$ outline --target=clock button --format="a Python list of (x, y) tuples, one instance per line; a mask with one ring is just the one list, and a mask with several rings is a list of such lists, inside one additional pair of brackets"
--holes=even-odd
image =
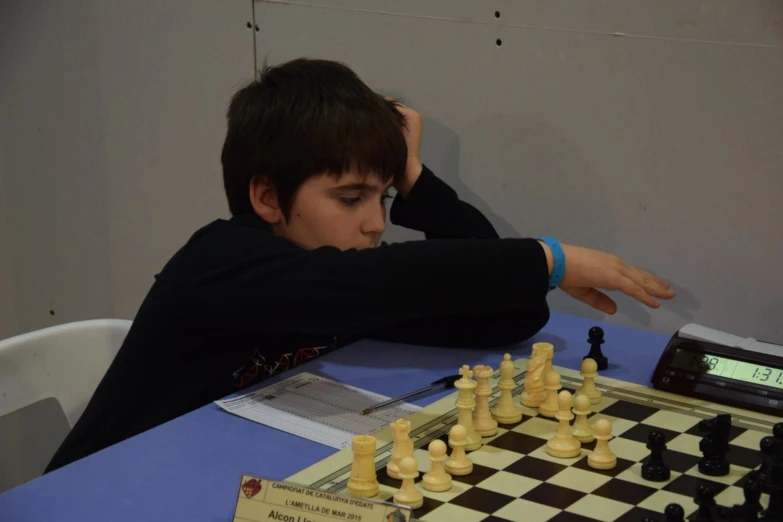
[(767, 390), (757, 388), (748, 386), (743, 386), (741, 391), (748, 393), (759, 396), (765, 398), (769, 396), (769, 391)]
[(668, 377), (664, 376), (661, 380), (662, 383), (667, 384), (669, 383), (671, 379)]

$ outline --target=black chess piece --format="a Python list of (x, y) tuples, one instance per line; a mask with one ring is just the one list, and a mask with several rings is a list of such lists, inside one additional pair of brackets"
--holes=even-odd
[(652, 451), (647, 462), (642, 465), (642, 477), (647, 480), (655, 482), (662, 482), (670, 479), (671, 474), (663, 459), (662, 453), (666, 448), (666, 441), (665, 434), (658, 430), (651, 430), (648, 435), (648, 442), (646, 447)]
[(761, 511), (762, 507), (760, 499), (762, 493), (761, 488), (761, 483), (759, 479), (759, 472), (755, 470), (750, 472), (743, 487), (743, 491), (745, 500), (744, 506), (751, 510), (757, 512)]
[(728, 452), (730, 451), (729, 440), (731, 425), (731, 416), (728, 414), (721, 414), (712, 419), (707, 419), (700, 421), (698, 427), (700, 432), (707, 432), (700, 442), (700, 450), (703, 454), (703, 458), (698, 462), (698, 468), (701, 473), (711, 476), (723, 476), (729, 473), (730, 466), (726, 457)]
[(769, 502), (767, 508), (758, 522), (779, 522), (783, 521), (783, 444), (780, 443), (780, 439), (774, 438), (773, 453), (769, 460), (769, 467), (768, 474), (766, 478), (766, 484), (769, 495)]
[(590, 328), (588, 335), (588, 341), (591, 347), (587, 356), (583, 357), (583, 359), (591, 358), (596, 361), (598, 370), (601, 371), (608, 369), (608, 358), (602, 354), (601, 346), (604, 342), (604, 333), (603, 329), (597, 326)]
[(730, 512), (730, 520), (733, 522), (756, 522), (758, 519), (758, 515), (762, 508), (760, 501), (761, 493), (761, 484), (758, 477), (758, 471), (751, 471), (748, 475), (743, 487), (743, 491), (745, 500), (742, 505), (734, 505)]
[(775, 453), (779, 458), (783, 458), (783, 423), (778, 423), (773, 426), (772, 432), (774, 441), (773, 446), (770, 453), (773, 457)]
[(770, 491), (769, 504), (766, 510), (758, 520), (760, 522), (779, 522), (783, 521), (783, 473), (778, 473), (777, 479), (778, 483), (771, 486)]
[(666, 506), (664, 514), (666, 522), (684, 522), (684, 510), (679, 504), (673, 503)]
[(713, 488), (706, 484), (703, 483), (698, 486), (694, 501), (697, 504), (698, 508), (694, 518), (692, 518), (692, 522), (714, 522), (712, 511), (716, 504), (714, 497), (715, 495)]
[(760, 450), (762, 458), (762, 463), (760, 468), (758, 471), (758, 479), (761, 485), (762, 492), (766, 493), (770, 493), (768, 485), (772, 462), (775, 453), (778, 447), (782, 445), (776, 437), (772, 436), (766, 436), (760, 442)]
[(720, 521), (733, 522), (739, 522), (743, 519), (737, 517), (735, 514), (734, 508), (731, 508), (722, 506), (718, 506), (717, 511), (716, 520)]

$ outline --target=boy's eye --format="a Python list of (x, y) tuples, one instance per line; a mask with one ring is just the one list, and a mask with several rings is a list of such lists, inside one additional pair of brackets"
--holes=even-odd
[(357, 205), (361, 202), (361, 197), (341, 197), (340, 199), (343, 204), (349, 207), (353, 207)]
[[(339, 199), (344, 206), (348, 207), (355, 207), (361, 204), (365, 201), (365, 197), (361, 195), (356, 196), (340, 196)], [(386, 204), (386, 200), (391, 199), (391, 196), (388, 194), (383, 194), (381, 197), (381, 203), (384, 207)]]

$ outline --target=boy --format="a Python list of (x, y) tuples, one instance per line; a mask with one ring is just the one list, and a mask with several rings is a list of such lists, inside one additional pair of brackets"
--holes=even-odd
[[(224, 187), (233, 219), (216, 221), (199, 230), (161, 271), (140, 309), (122, 347), (83, 414), (49, 465), (48, 472), (200, 407), (298, 363), (364, 336), (409, 343), (454, 346), (498, 346), (524, 340), (543, 328), (549, 317), (546, 295), (555, 286), (602, 311), (614, 313), (616, 304), (596, 289), (620, 290), (655, 308), (656, 299), (674, 296), (665, 283), (609, 254), (556, 243), (553, 239), (500, 239), (488, 221), (420, 163), (421, 117), (409, 108), (376, 95), (347, 67), (330, 61), (300, 59), (275, 67), (266, 67), (259, 79), (234, 94), (228, 112), (228, 129), (222, 153)], [(390, 211), (391, 222), (426, 233), (426, 240), (378, 246), (385, 227), (388, 190), (393, 187), (398, 191)]]

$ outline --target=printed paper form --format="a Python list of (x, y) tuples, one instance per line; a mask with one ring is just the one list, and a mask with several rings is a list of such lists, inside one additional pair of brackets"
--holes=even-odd
[(375, 433), (401, 417), (405, 417), (420, 408), (406, 403), (393, 405), (365, 415), (359, 414), (362, 410), (389, 398), (385, 396), (343, 384), (309, 373), (301, 373), (283, 381), (251, 392), (215, 402), (221, 408), (231, 413), (264, 425), (338, 449), (349, 447), (354, 436)]

